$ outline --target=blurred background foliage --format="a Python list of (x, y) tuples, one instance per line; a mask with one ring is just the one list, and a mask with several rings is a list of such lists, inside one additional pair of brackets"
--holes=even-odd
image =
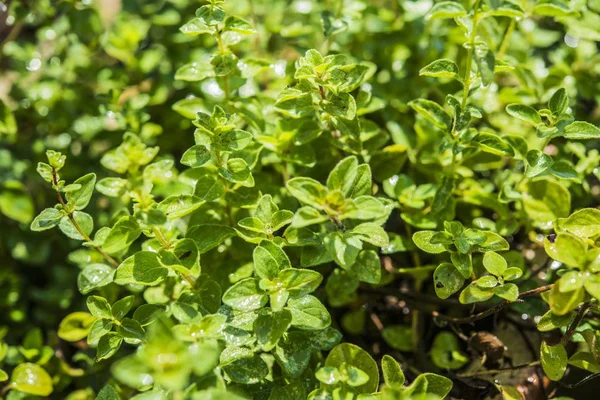
[[(208, 112), (225, 97), (213, 78), (194, 84), (175, 79), (177, 71), (188, 63), (206, 63), (216, 42), (209, 34), (190, 38), (179, 31), (203, 2), (188, 0), (15, 0), (0, 7), (0, 305), (0, 325), (12, 327), (5, 340), (14, 346), (28, 340), (43, 351), (36, 328), (52, 334), (67, 312), (82, 308), (83, 297), (77, 293), (75, 267), (98, 256), (52, 232), (34, 233), (28, 227), (37, 212), (55, 201), (55, 195), (39, 178), (34, 168), (38, 161), (44, 161), (47, 148), (68, 154), (69, 161), (61, 173), (68, 182), (78, 177), (82, 171), (108, 175), (100, 164), (101, 155), (120, 144), (124, 132), (135, 132), (146, 144), (160, 146), (159, 158), (179, 159), (191, 143), (192, 119), (197, 111)], [(238, 96), (247, 100), (232, 104), (234, 111), (249, 115), (272, 106), (278, 93), (293, 80), (294, 62), (310, 48), (333, 52), (342, 51), (372, 65), (371, 92), (381, 105), (368, 117), (378, 134), (380, 146), (401, 146), (392, 161), (400, 165), (411, 163), (417, 176), (441, 168), (426, 152), (412, 154), (416, 142), (435, 151), (437, 137), (425, 135), (407, 103), (420, 96), (443, 103), (446, 94), (460, 91), (461, 85), (451, 79), (436, 83), (418, 73), (422, 67), (439, 58), (465, 59), (461, 28), (440, 20), (425, 20), (433, 0), (230, 0), (223, 8), (254, 23), (259, 33), (235, 45), (235, 53), (246, 62)], [(566, 87), (576, 119), (600, 123), (600, 0), (572, 0), (571, 8), (587, 8), (584, 14), (559, 18), (535, 17), (516, 22), (509, 42), (501, 48), (508, 21), (492, 18), (484, 20), (485, 41), (500, 49), (516, 70), (498, 75), (497, 81), (473, 94), (473, 102), (487, 113), (487, 123), (499, 132), (516, 133), (521, 127), (503, 111), (507, 103), (518, 102), (528, 104), (546, 103), (553, 88)], [(99, 226), (113, 220), (117, 205), (110, 204), (105, 197), (95, 196), (89, 207)], [(317, 143), (314, 148), (323, 178), (338, 159), (338, 150)], [(598, 199), (598, 182), (592, 182), (592, 187), (574, 198), (574, 204), (586, 205)], [(157, 190), (167, 193), (175, 182), (171, 176), (164, 176)], [(388, 178), (388, 172), (371, 165), (379, 181)], [(51, 335), (44, 342), (59, 349), (61, 342)], [(224, 279), (235, 270), (224, 269)], [(490, 158), (487, 169), (498, 165)], [(268, 166), (269, 154), (265, 154), (263, 164)], [(406, 253), (396, 259), (402, 263)]]

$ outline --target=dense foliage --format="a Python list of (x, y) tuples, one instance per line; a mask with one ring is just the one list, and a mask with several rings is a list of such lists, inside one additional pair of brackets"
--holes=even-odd
[(0, 397), (11, 399), (270, 399), (539, 399), (580, 396), (600, 370), (600, 131), (600, 0), (228, 0), (193, 1), (189, 0), (19, 0), (2, 10), (0, 141)]

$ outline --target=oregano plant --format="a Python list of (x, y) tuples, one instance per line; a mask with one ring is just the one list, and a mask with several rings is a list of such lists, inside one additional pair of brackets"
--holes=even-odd
[(600, 2), (591, 0), (366, 0), (38, 1), (16, 0), (1, 7), (0, 138), (0, 399), (184, 400), (222, 399), (309, 400), (570, 399), (594, 398), (600, 372), (600, 55)]

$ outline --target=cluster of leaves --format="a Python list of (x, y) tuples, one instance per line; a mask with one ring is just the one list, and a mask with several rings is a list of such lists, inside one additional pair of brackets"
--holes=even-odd
[[(519, 0), (428, 1), (368, 0), (257, 0), (61, 2), (20, 0), (9, 4), (1, 50), (3, 93), (0, 104), (0, 255), (4, 264), (0, 274), (0, 354), (0, 396), (12, 400), (44, 397), (74, 399), (345, 399), (542, 398), (573, 369), (600, 373), (600, 214), (599, 77), (600, 8), (597, 1)], [(506, 378), (512, 368), (548, 376), (532, 389), (531, 380)], [(507, 327), (515, 326), (534, 350), (526, 357), (516, 338), (510, 343)]]

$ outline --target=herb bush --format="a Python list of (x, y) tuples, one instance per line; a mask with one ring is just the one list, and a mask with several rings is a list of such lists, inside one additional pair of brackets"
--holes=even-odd
[(596, 0), (476, 0), (472, 1), (390, 0), (239, 0), (199, 2), (182, 0), (29, 1), (12, 1), (3, 12), (0, 124), (0, 309), (0, 396), (9, 399), (345, 399), (537, 399), (593, 396), (594, 375), (600, 372), (600, 210), (596, 209), (600, 192), (600, 107), (600, 2)]

